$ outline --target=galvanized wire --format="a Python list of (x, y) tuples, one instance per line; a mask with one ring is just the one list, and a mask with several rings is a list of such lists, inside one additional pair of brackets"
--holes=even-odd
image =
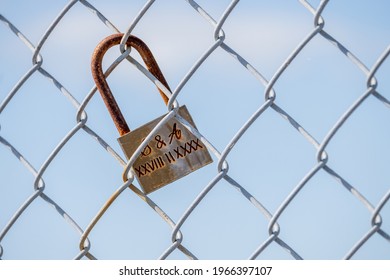
[[(148, 0), (125, 30), (120, 46), (121, 55), (106, 69), (105, 76), (109, 76), (121, 62), (127, 60), (168, 96), (167, 114), (144, 140), (130, 159), (126, 161), (109, 145), (107, 141), (89, 126), (86, 110), (96, 91), (94, 86), (85, 96), (81, 103), (67, 90), (57, 78), (46, 70), (42, 50), (64, 17), (77, 6), (83, 8), (94, 15), (112, 32), (120, 32), (118, 28), (100, 11), (89, 2), (84, 0), (70, 0), (49, 26), (35, 46), (9, 19), (0, 13), (0, 19), (8, 30), (16, 36), (32, 53), (32, 66), (11, 89), (0, 105), (0, 114), (14, 100), (20, 90), (33, 75), (39, 74), (48, 79), (76, 110), (75, 116), (76, 124), (67, 132), (45, 160), (41, 166), (33, 166), (17, 148), (0, 134), (0, 144), (7, 149), (34, 178), (31, 193), (8, 220), (7, 224), (0, 230), (0, 260), (6, 250), (1, 244), (4, 239), (24, 212), (28, 211), (33, 202), (40, 199), (52, 207), (80, 237), (79, 250), (74, 259), (88, 258), (96, 259), (93, 250), (93, 240), (90, 236), (95, 227), (117, 199), (125, 194), (128, 189), (134, 193), (156, 213), (171, 228), (170, 245), (160, 255), (159, 259), (166, 259), (178, 250), (188, 259), (198, 259), (190, 244), (183, 245), (185, 225), (191, 223), (190, 218), (194, 212), (219, 182), (225, 182), (234, 189), (259, 212), (268, 225), (264, 230), (267, 234), (267, 238), (258, 241), (257, 247), (248, 255), (248, 259), (256, 259), (268, 248), (273, 245), (280, 246), (292, 259), (302, 259), (304, 253), (299, 251), (279, 234), (283, 227), (281, 218), (292, 203), (321, 170), (343, 187), (369, 212), (371, 219), (368, 223), (371, 227), (347, 252), (343, 259), (350, 259), (375, 235), (390, 243), (390, 236), (383, 227), (382, 210), (389, 203), (390, 191), (383, 195), (379, 203), (373, 203), (351, 183), (328, 164), (329, 156), (326, 150), (341, 128), (368, 99), (374, 97), (390, 110), (390, 101), (378, 89), (379, 81), (375, 76), (385, 62), (389, 63), (390, 45), (383, 51), (373, 66), (368, 67), (339, 40), (335, 38), (325, 30), (325, 20), (324, 13), (330, 1), (322, 0), (317, 7), (313, 7), (308, 1), (300, 0), (301, 6), (313, 15), (313, 25), (304, 38), (287, 57), (268, 80), (262, 72), (225, 41), (227, 35), (223, 28), (233, 11), (237, 10), (239, 0), (231, 1), (217, 21), (195, 1), (189, 0), (185, 1), (213, 30), (213, 41), (197, 60), (193, 64), (171, 93), (131, 55), (131, 50), (126, 48), (125, 43), (135, 28), (156, 2)], [(302, 126), (277, 100), (276, 85), (293, 62), (309, 44), (319, 36), (337, 49), (342, 54), (366, 77), (366, 88), (361, 94), (339, 118), (323, 139), (319, 140), (312, 136), (309, 130)], [(274, 211), (267, 209), (265, 201), (254, 195), (231, 174), (228, 157), (251, 127), (262, 117), (265, 112), (275, 112), (302, 136), (316, 150), (316, 162), (292, 189)], [(204, 143), (217, 161), (215, 174), (188, 206), (186, 210), (178, 215), (179, 219), (173, 219), (155, 202), (133, 183), (135, 179), (132, 167), (136, 159), (162, 125), (174, 117)], [(264, 100), (228, 141), (227, 145), (220, 152), (214, 143), (180, 116), (177, 114), (179, 96), (186, 85), (215, 51), (224, 51), (264, 88), (263, 96)], [(124, 183), (117, 188), (85, 227), (79, 226), (77, 217), (73, 217), (61, 207), (61, 205), (48, 195), (44, 178), (47, 170), (65, 147), (79, 134), (84, 134), (97, 141), (100, 146), (124, 168), (123, 177)]]

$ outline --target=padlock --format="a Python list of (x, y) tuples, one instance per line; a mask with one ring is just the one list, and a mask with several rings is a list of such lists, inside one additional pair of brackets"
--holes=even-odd
[[(173, 117), (159, 129), (135, 161), (132, 168), (145, 194), (148, 194), (212, 162), (211, 157), (205, 144), (188, 130), (176, 117)], [(118, 141), (127, 159), (130, 159), (134, 153), (148, 135), (164, 116), (162, 116), (132, 131), (131, 132), (108, 85), (102, 70), (102, 60), (107, 50), (113, 46), (119, 44), (122, 38), (123, 34), (114, 34), (104, 39), (95, 49), (93, 54), (91, 66), (92, 70), (92, 74), (98, 89), (120, 134)], [(145, 43), (135, 36), (130, 36), (127, 41), (126, 45), (135, 49), (139, 52), (149, 71), (153, 75), (168, 89), (170, 89), (160, 69), (151, 52)], [(193, 120), (185, 106), (181, 106), (177, 111), (179, 115), (195, 128), (196, 128)], [(159, 89), (161, 95), (165, 103), (168, 104), (168, 97)]]

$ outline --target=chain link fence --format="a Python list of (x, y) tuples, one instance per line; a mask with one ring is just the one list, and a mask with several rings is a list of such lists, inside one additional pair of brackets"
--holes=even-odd
[[(0, 159), (0, 259), (352, 259), (389, 258), (390, 180), (388, 169), (390, 131), (389, 90), (390, 58), (388, 4), (384, 1), (273, 1), (217, 1), (119, 1), (73, 1), (44, 2), (10, 1), (0, 5), (2, 53), (0, 84)], [(198, 129), (179, 118), (207, 147), (213, 159), (213, 163), (149, 195), (143, 193), (131, 169), (135, 156), (126, 161), (116, 140), (118, 136), (94, 84), (89, 68), (90, 59), (94, 48), (105, 36), (121, 32), (125, 33), (121, 44), (109, 52), (104, 60), (107, 78), (132, 129), (164, 114), (168, 114), (157, 126), (177, 115), (176, 102), (187, 105), (192, 114)], [(173, 91), (169, 91), (145, 69), (137, 53), (123, 44), (131, 34), (143, 39), (153, 52)], [(166, 107), (155, 95), (155, 84), (170, 98)], [(137, 149), (139, 155), (152, 134)], [(122, 183), (122, 170), (128, 180)]]

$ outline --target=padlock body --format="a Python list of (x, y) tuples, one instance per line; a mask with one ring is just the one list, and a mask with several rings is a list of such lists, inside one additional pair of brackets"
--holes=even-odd
[[(176, 117), (173, 117), (159, 129), (148, 144), (143, 150), (134, 163), (133, 168), (138, 181), (146, 194), (154, 191), (212, 162), (211, 157), (204, 143), (190, 132), (187, 128), (178, 121)], [(122, 136), (118, 140), (127, 158), (131, 157), (142, 142), (156, 126), (164, 116), (162, 116)], [(178, 114), (194, 127), (196, 127), (193, 120), (185, 106), (181, 106), (178, 111)]]

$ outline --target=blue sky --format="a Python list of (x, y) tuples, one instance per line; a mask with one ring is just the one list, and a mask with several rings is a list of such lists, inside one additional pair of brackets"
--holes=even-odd
[[(366, 90), (366, 75), (333, 45), (318, 34), (300, 53), (275, 84), (276, 105), (283, 109), (320, 143), (340, 117)], [(228, 156), (229, 174), (259, 201), (272, 214), (316, 164), (316, 148), (274, 109), (267, 109), (253, 124)], [(306, 259), (341, 259), (371, 228), (371, 216), (366, 207), (341, 184), (322, 169), (305, 186), (279, 218), (280, 238)], [(264, 102), (265, 86), (229, 54), (219, 47), (208, 58), (185, 85), (178, 96), (178, 102), (187, 106), (200, 132), (221, 152), (241, 127)], [(275, 1), (240, 1), (223, 26), (226, 37), (224, 43), (242, 56), (269, 81), (291, 53), (313, 29), (313, 15), (298, 1), (279, 0)], [(222, 180), (208, 193), (181, 228), (184, 246), (200, 259), (247, 259), (268, 237), (268, 220), (229, 183)], [(114, 156), (108, 152), (91, 136), (81, 129), (66, 144), (44, 172), (45, 194), (58, 203), (84, 230), (105, 202), (122, 184), (122, 166)], [(388, 169), (390, 130), (388, 124), (390, 113), (388, 106), (371, 95), (351, 116), (327, 146), (328, 166), (338, 173), (375, 207), (390, 189), (390, 175)], [(0, 135), (25, 157), (36, 170), (40, 169), (54, 149), (77, 124), (77, 107), (44, 76), (35, 72), (0, 114)], [(206, 21), (185, 1), (156, 1), (132, 32), (146, 42), (154, 54), (171, 88), (175, 89), (194, 64), (214, 43), (214, 27)], [(142, 200), (129, 190), (125, 190), (110, 208), (90, 234), (91, 251), (98, 259), (156, 259), (170, 246), (172, 229)], [(94, 85), (90, 70), (90, 60), (94, 47), (105, 37), (114, 33), (81, 3), (76, 3), (53, 31), (42, 48), (43, 68), (58, 80), (80, 104)], [(30, 205), (0, 243), (3, 248), (3, 259), (72, 259), (77, 255), (80, 236), (47, 202), (39, 198)], [(390, 3), (384, 0), (368, 1), (330, 1), (323, 13), (325, 24), (324, 30), (338, 40), (370, 69), (389, 45)], [(110, 75), (108, 82), (132, 130), (168, 112), (154, 85), (131, 64), (124, 62)], [(0, 232), (20, 206), (34, 191), (34, 177), (5, 145), (0, 145)], [(68, 1), (0, 1), (0, 14), (9, 20), (36, 46), (48, 27)], [(217, 174), (217, 158), (213, 155), (214, 163), (151, 194), (150, 198), (176, 222), (197, 196)], [(32, 52), (3, 23), (0, 27), (1, 48), (0, 57), (0, 103), (4, 100), (12, 88), (32, 66)], [(88, 127), (100, 136), (123, 158), (117, 139), (118, 134), (99, 95), (95, 94), (86, 107)], [(121, 31), (125, 31), (146, 2), (135, 1), (89, 1)], [(390, 259), (389, 241), (375, 234), (354, 257), (360, 259)], [(388, 59), (377, 72), (378, 92), (390, 100), (389, 63)], [(197, 1), (215, 20), (219, 19), (231, 1)], [(273, 242), (258, 258), (263, 259), (292, 259), (291, 255)], [(382, 209), (383, 231), (390, 232), (390, 211), (388, 205)], [(121, 52), (113, 47), (103, 61), (106, 69)], [(169, 259), (186, 259), (181, 252), (175, 251)], [(131, 54), (141, 62), (134, 50)], [(311, 1), (316, 8), (320, 1)]]

